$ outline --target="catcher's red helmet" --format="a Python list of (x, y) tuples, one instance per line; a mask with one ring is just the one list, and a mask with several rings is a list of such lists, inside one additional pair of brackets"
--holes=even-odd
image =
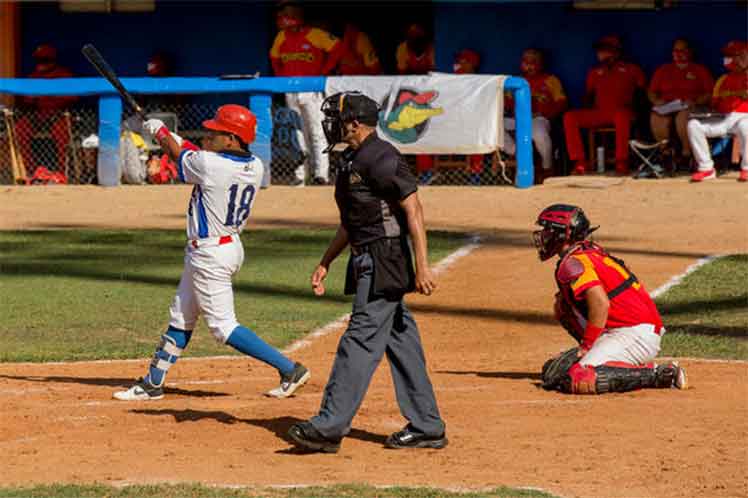
[(235, 104), (230, 104), (219, 107), (213, 119), (202, 122), (204, 127), (211, 130), (227, 132), (238, 136), (245, 144), (249, 144), (253, 142), (255, 138), (257, 121), (255, 116), (248, 108)]
[(544, 261), (559, 253), (565, 243), (572, 243), (583, 240), (598, 227), (591, 227), (588, 219), (582, 209), (576, 206), (563, 204), (554, 204), (544, 209), (539, 215), (535, 223), (543, 228), (533, 232), (533, 239), (541, 260)]

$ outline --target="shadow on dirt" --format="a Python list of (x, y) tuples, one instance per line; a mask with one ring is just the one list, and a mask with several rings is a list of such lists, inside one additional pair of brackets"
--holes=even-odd
[[(17, 381), (39, 382), (52, 383), (75, 384), (94, 386), (106, 386), (116, 388), (120, 387), (125, 388), (132, 386), (134, 382), (132, 378), (96, 378), (80, 377), (58, 376), (26, 376), (0, 375), (0, 379), (5, 379)], [(189, 390), (172, 387), (164, 387), (165, 394), (178, 395), (192, 397), (216, 397), (229, 396), (230, 394), (222, 392), (195, 390)]]
[(499, 372), (485, 371), (473, 371), (468, 370), (464, 371), (436, 371), (437, 374), (458, 375), (466, 376), (467, 375), (472, 375), (484, 378), (493, 378), (515, 380), (534, 380), (538, 381), (541, 380), (541, 376), (539, 372), (505, 372), (497, 371)]
[[(242, 423), (251, 425), (265, 429), (284, 441), (291, 442), (287, 434), (290, 427), (296, 423), (305, 421), (296, 417), (286, 416), (263, 419), (252, 419), (240, 418), (224, 411), (208, 411), (189, 409), (133, 409), (130, 413), (153, 416), (172, 416), (177, 423), (188, 422), (195, 422), (203, 420), (213, 420), (220, 423), (230, 425)], [(347, 437), (377, 444), (384, 444), (388, 436), (373, 433), (363, 430), (353, 428)], [(282, 454), (295, 451), (281, 450)]]

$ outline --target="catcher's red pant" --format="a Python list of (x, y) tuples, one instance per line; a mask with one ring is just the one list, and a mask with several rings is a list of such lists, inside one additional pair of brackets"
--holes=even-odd
[(581, 135), (581, 128), (594, 128), (611, 124), (615, 125), (616, 145), (615, 156), (617, 162), (624, 162), (628, 160), (629, 148), (630, 126), (634, 114), (628, 109), (614, 110), (589, 110), (575, 110), (565, 113), (563, 121), (568, 152), (570, 160), (575, 161), (585, 160), (585, 153)]

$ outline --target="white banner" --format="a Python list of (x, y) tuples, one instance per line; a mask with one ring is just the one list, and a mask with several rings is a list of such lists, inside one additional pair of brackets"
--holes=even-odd
[(494, 152), (503, 146), (503, 83), (507, 76), (495, 75), (458, 75), (441, 73), (419, 76), (327, 77), (326, 95), (347, 91), (359, 91), (378, 102), (381, 108), (378, 129), (379, 136), (395, 145), (402, 153), (447, 154), (472, 154)]

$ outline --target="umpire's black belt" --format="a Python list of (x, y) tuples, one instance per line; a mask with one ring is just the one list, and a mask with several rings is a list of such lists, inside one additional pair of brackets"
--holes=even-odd
[(365, 253), (369, 253), (370, 251), (369, 247), (368, 245), (356, 246), (351, 245), (351, 253), (355, 256), (359, 256)]
[(371, 246), (374, 244), (383, 244), (387, 246), (392, 247), (393, 245), (400, 244), (400, 239), (396, 237), (394, 238), (384, 238), (378, 239), (370, 243), (361, 245), (350, 245), (351, 253), (355, 256), (359, 256), (366, 253), (371, 253)]

